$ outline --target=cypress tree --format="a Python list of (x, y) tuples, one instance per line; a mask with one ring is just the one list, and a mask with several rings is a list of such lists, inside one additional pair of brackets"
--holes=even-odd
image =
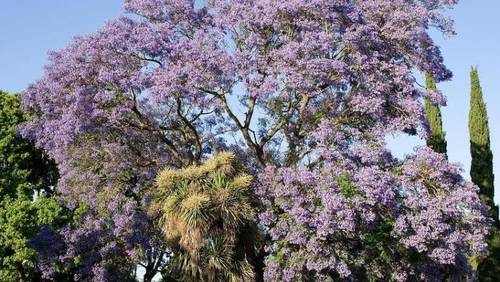
[(486, 203), (494, 210), (493, 215), (494, 219), (498, 221), (498, 211), (494, 204), (494, 185), (493, 162), (493, 156), (490, 147), (490, 137), (487, 112), (486, 105), (483, 99), (483, 95), (478, 73), (477, 68), (472, 68), (470, 73), (471, 87), (469, 122), (470, 145), (471, 157), (472, 159), (470, 173), (472, 181), (479, 186), (481, 196)]
[[(447, 143), (445, 139), (445, 133), (443, 130), (441, 111), (439, 106), (432, 103), (429, 99), (425, 99), (424, 106), (425, 116), (430, 128), (430, 136), (427, 141), (427, 145), (435, 151), (439, 153), (446, 154), (447, 150)], [(437, 91), (436, 83), (430, 74), (426, 74), (426, 86), (427, 90), (432, 91)]]
[(469, 121), (470, 147), (472, 159), (470, 173), (472, 181), (479, 186), (481, 198), (491, 207), (492, 216), (495, 220), (488, 241), (488, 246), (489, 256), (480, 263), (478, 269), (479, 277), (479, 281), (498, 281), (498, 273), (500, 273), (500, 235), (498, 215), (498, 208), (494, 203), (494, 185), (493, 162), (493, 156), (490, 147), (490, 137), (487, 112), (486, 105), (484, 101), (477, 68), (472, 68), (470, 73), (471, 87)]

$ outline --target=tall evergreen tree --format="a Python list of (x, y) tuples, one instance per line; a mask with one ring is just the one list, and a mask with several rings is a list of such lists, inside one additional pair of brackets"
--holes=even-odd
[(494, 185), (493, 162), (493, 156), (490, 147), (490, 137), (487, 112), (486, 105), (483, 99), (483, 95), (478, 73), (477, 68), (472, 68), (470, 74), (471, 88), (469, 120), (470, 148), (472, 161), (471, 164), (470, 174), (473, 182), (480, 187), (481, 197), (493, 208), (493, 217), (498, 221), (498, 209), (494, 204)]
[[(439, 105), (433, 104), (430, 100), (426, 98), (424, 105), (425, 115), (429, 125), (430, 129), (430, 137), (427, 141), (427, 145), (432, 148), (435, 152), (446, 154), (447, 150), (447, 143), (445, 137), (445, 133), (443, 129), (441, 111)], [(432, 91), (437, 91), (436, 83), (430, 74), (426, 74), (426, 86), (427, 90)]]
[(492, 215), (495, 221), (488, 241), (489, 249), (489, 256), (478, 265), (479, 281), (498, 281), (498, 273), (500, 273), (500, 236), (498, 214), (498, 207), (494, 203), (494, 185), (493, 162), (493, 156), (490, 147), (490, 137), (486, 104), (483, 99), (483, 95), (477, 68), (472, 68), (470, 73), (471, 87), (469, 120), (470, 146), (472, 160), (470, 172), (472, 181), (480, 187), (480, 192), (481, 196), (488, 204), (491, 208)]

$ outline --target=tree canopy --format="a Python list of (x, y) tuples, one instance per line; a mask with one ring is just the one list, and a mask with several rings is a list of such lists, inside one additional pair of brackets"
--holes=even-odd
[(429, 35), (430, 26), (444, 33), (453, 33), (451, 22), (442, 12), (455, 4), (455, 0), (408, 0), (354, 1), (304, 0), (282, 1), (254, 0), (126, 0), (126, 13), (91, 35), (79, 37), (61, 51), (52, 53), (44, 76), (23, 94), (23, 107), (33, 117), (21, 131), (58, 162), (61, 176), (58, 187), (65, 206), (79, 211), (81, 220), (60, 231), (61, 246), (52, 260), (47, 260), (45, 274), (49, 276), (58, 271), (53, 265), (66, 265), (77, 270), (76, 278), (103, 281), (126, 279), (136, 264), (144, 265), (148, 278), (168, 266), (167, 253), (176, 252), (169, 247), (156, 219), (147, 213), (158, 187), (155, 178), (164, 168), (181, 169), (201, 164), (219, 152), (231, 151), (241, 160), (247, 173), (255, 175), (253, 186), (262, 208), (258, 213), (259, 225), (265, 233), (265, 277), (271, 281), (318, 280), (342, 278), (385, 280), (440, 280), (446, 277), (469, 277), (473, 275), (466, 257), (484, 254), (489, 222), (485, 205), (478, 197), (478, 188), (460, 176), (460, 168), (432, 150), (422, 147), (404, 159), (395, 158), (385, 144), (386, 135), (403, 133), (428, 137), (422, 98), (442, 100), (441, 94), (417, 87), (414, 69), (428, 73), (438, 82), (451, 78), (451, 73), (444, 65), (440, 51)]
[(19, 95), (10, 94), (0, 91), (0, 281), (32, 281), (40, 277), (37, 261), (37, 251), (31, 244), (31, 239), (46, 225), (59, 225), (63, 223), (65, 216), (65, 210), (50, 196), (53, 194), (57, 179), (57, 170), (54, 163), (50, 160), (42, 150), (35, 149), (32, 143), (20, 137), (17, 131), (17, 126), (26, 121), (26, 116), (20, 110)]

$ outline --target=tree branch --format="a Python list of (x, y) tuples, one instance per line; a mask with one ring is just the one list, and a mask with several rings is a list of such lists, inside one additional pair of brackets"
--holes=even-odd
[(184, 158), (183, 158), (180, 153), (176, 148), (176, 147), (170, 139), (166, 137), (164, 132), (159, 128), (154, 127), (148, 119), (141, 113), (137, 107), (136, 102), (136, 95), (134, 91), (132, 91), (133, 95), (133, 101), (134, 103), (131, 109), (133, 113), (135, 113), (137, 117), (140, 124), (136, 124), (129, 121), (122, 121), (129, 126), (131, 126), (142, 130), (146, 130), (150, 131), (157, 132), (160, 139), (166, 144), (169, 151), (175, 159), (183, 165), (188, 165), (191, 163)]
[(246, 114), (245, 113), (245, 118), (244, 127), (245, 127), (249, 128), (252, 119), (255, 106), (256, 102), (256, 98), (255, 96), (251, 96), (249, 99), (248, 110)]
[(287, 113), (285, 117), (281, 117), (279, 122), (272, 127), (270, 131), (268, 131), (266, 135), (262, 137), (259, 143), (259, 146), (263, 147), (268, 141), (272, 139), (272, 138), (278, 131), (282, 129), (284, 125), (288, 122), (290, 118), (293, 113), (294, 109), (292, 102), (288, 102), (288, 108)]
[(182, 110), (182, 102), (180, 98), (181, 97), (176, 97), (177, 107), (177, 114), (185, 125), (191, 132), (192, 137), (195, 144), (195, 152), (194, 159), (195, 161), (199, 161), (201, 160), (202, 152), (202, 145), (200, 139), (200, 137), (196, 129), (192, 123), (183, 115)]

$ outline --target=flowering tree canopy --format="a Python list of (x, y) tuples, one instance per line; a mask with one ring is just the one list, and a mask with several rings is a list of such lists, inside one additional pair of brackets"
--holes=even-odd
[(451, 21), (442, 15), (443, 9), (452, 7), (457, 0), (298, 0), (284, 1), (262, 0), (125, 0), (125, 14), (91, 35), (78, 37), (65, 49), (52, 53), (44, 77), (29, 88), (23, 96), (24, 108), (35, 117), (22, 130), (57, 161), (61, 172), (60, 190), (65, 203), (81, 213), (81, 221), (59, 232), (62, 247), (56, 250), (58, 261), (47, 261), (47, 275), (56, 270), (53, 266), (59, 263), (78, 269), (77, 278), (105, 279), (126, 273), (136, 263), (142, 264), (150, 276), (164, 269), (169, 249), (155, 221), (146, 212), (156, 175), (165, 166), (180, 168), (201, 163), (217, 151), (233, 151), (247, 161), (248, 169), (258, 176), (255, 191), (262, 201), (261, 225), (270, 237), (267, 247), (266, 277), (271, 280), (323, 279), (334, 277), (358, 279), (436, 279), (451, 275), (469, 275), (467, 257), (483, 253), (488, 222), (484, 206), (477, 196), (477, 188), (460, 178), (460, 169), (424, 147), (402, 161), (394, 158), (384, 142), (386, 135), (401, 133), (427, 135), (427, 127), (423, 113), (422, 97), (436, 104), (445, 104), (445, 99), (436, 91), (427, 92), (416, 83), (415, 70), (428, 73), (438, 82), (452, 77), (428, 32), (431, 27), (446, 34), (453, 33)]

